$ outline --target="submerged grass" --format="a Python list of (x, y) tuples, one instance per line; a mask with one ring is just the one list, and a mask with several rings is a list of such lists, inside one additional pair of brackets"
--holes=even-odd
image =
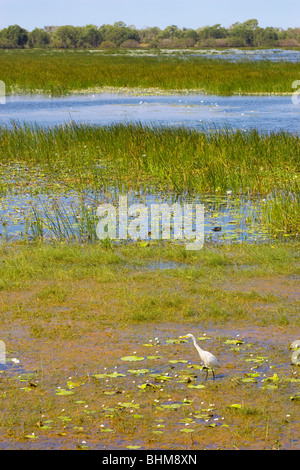
[(146, 90), (150, 88), (157, 88), (165, 91), (172, 90), (196, 90), (213, 94), (228, 95), (236, 93), (293, 93), (292, 84), (299, 74), (300, 64), (294, 63), (260, 61), (256, 62), (248, 61), (240, 61), (236, 63), (222, 60), (194, 57), (166, 57), (159, 54), (153, 57), (135, 57), (113, 54), (95, 54), (88, 51), (81, 51), (9, 50), (0, 52), (1, 78), (5, 83), (8, 92), (38, 92), (56, 94), (65, 94), (70, 92), (104, 88), (108, 87)]
[[(263, 224), (272, 235), (283, 234), (297, 236), (300, 224), (299, 195), (299, 136), (284, 132), (261, 134), (255, 130), (245, 132), (225, 129), (208, 132), (183, 128), (163, 128), (134, 124), (99, 127), (73, 124), (46, 129), (39, 127), (19, 126), (16, 122), (12, 128), (0, 127), (0, 186), (3, 196), (7, 193), (55, 194), (75, 191), (90, 198), (90, 203), (113, 202), (119, 194), (129, 192), (176, 198), (193, 198), (204, 194), (225, 195), (229, 193), (238, 198), (244, 195), (249, 198), (258, 198), (258, 222)], [(79, 213), (68, 214), (58, 203), (53, 205), (52, 213), (45, 211), (42, 217), (38, 211), (34, 211), (31, 227), (33, 238), (42, 238), (45, 224), (57, 240), (95, 240), (95, 214), (82, 203)], [(70, 222), (71, 215), (75, 225)]]

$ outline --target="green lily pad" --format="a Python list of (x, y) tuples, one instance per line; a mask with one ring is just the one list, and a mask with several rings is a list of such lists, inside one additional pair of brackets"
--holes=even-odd
[(278, 382), (279, 380), (279, 378), (277, 374), (275, 373), (272, 377), (268, 377), (263, 380), (263, 382)]
[(136, 403), (128, 402), (122, 402), (124, 403), (119, 403), (118, 406), (122, 408), (140, 408), (140, 405)]
[(269, 358), (266, 357), (259, 356), (255, 358), (251, 358), (245, 359), (246, 362), (250, 362), (259, 363), (263, 362)]
[(154, 378), (157, 381), (167, 381), (171, 380), (171, 377), (166, 375), (160, 374), (156, 374), (154, 373), (149, 375)]
[(171, 409), (175, 410), (181, 407), (181, 404), (177, 403), (174, 403), (170, 404), (164, 404), (160, 405), (160, 408), (167, 409)]
[(57, 389), (56, 391), (56, 395), (58, 395), (65, 396), (74, 394), (74, 392), (70, 390), (62, 389)]
[(229, 405), (229, 408), (237, 409), (241, 409), (242, 407), (242, 405), (240, 404), (233, 404)]
[(159, 386), (148, 382), (140, 385), (139, 384), (139, 388), (143, 390), (144, 390), (148, 388), (159, 388)]
[(69, 389), (71, 389), (78, 386), (84, 385), (84, 383), (79, 382), (75, 382), (69, 381), (67, 383)]
[(140, 361), (144, 360), (144, 357), (134, 356), (134, 355), (132, 356), (127, 356), (121, 357), (121, 360), (124, 361), (134, 362), (135, 361)]
[(93, 376), (98, 379), (105, 378), (113, 378), (122, 377), (126, 377), (126, 375), (121, 373), (113, 372), (115, 373), (106, 373), (94, 374)]
[(64, 422), (69, 422), (73, 420), (68, 416), (59, 416), (58, 418)]
[(244, 341), (237, 339), (226, 339), (228, 340), (224, 341), (224, 344), (237, 345), (244, 344)]
[(295, 395), (294, 395), (289, 398), (293, 401), (300, 401), (300, 393)]
[(127, 371), (130, 373), (138, 375), (141, 374), (145, 374), (150, 371), (149, 370), (149, 369), (131, 369)]

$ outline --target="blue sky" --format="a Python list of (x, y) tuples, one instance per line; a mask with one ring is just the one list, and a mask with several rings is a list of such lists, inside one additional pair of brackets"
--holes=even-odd
[(220, 24), (227, 27), (236, 22), (242, 22), (248, 19), (257, 18), (260, 27), (275, 26), (284, 28), (293, 27), (300, 27), (300, 0), (179, 0), (0, 0), (0, 29), (12, 24), (17, 24), (29, 30), (47, 25), (64, 25), (69, 24), (77, 26), (92, 24), (99, 26), (103, 24), (112, 24), (117, 21), (123, 21), (128, 25), (134, 25), (138, 28), (149, 26), (158, 26), (162, 29), (169, 25), (175, 24), (180, 27), (196, 28), (207, 25)]

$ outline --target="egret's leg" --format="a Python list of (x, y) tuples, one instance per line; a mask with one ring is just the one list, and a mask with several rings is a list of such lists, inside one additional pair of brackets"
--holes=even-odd
[(213, 380), (215, 380), (214, 368), (213, 370), (212, 368)]
[(206, 368), (206, 376), (205, 380), (207, 380), (208, 376), (208, 368)]

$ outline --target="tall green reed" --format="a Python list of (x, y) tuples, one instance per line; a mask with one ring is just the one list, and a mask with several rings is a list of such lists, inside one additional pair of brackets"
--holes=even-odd
[[(243, 196), (265, 199), (269, 202), (261, 204), (261, 216), (266, 226), (275, 233), (281, 226), (281, 231), (294, 234), (298, 233), (299, 219), (299, 186), (296, 182), (299, 175), (299, 136), (283, 132), (262, 134), (255, 130), (244, 132), (225, 129), (208, 132), (184, 128), (165, 128), (135, 124), (125, 125), (119, 124), (103, 127), (73, 124), (48, 129), (15, 125), (11, 128), (0, 127), (0, 165), (9, 165), (11, 180), (0, 175), (0, 180), (6, 191), (12, 190), (22, 192), (35, 188), (37, 193), (42, 192), (44, 183), (50, 193), (75, 191), (99, 203), (122, 192), (135, 191), (149, 192), (154, 195), (169, 194), (192, 197), (201, 194), (222, 194), (231, 193), (236, 197)], [(95, 226), (94, 221), (84, 209), (81, 215), (82, 230), (74, 231), (62, 209), (58, 207), (47, 219), (47, 210), (43, 217), (57, 238), (78, 239), (93, 238), (91, 226)], [(38, 238), (44, 232), (41, 216), (36, 212), (36, 224), (30, 226)], [(42, 172), (44, 176), (42, 185), (39, 176)], [(16, 177), (13, 170), (19, 168)], [(83, 232), (88, 226), (88, 233)], [(30, 173), (34, 167), (37, 171)]]
[(153, 57), (145, 56), (137, 57), (115, 54), (93, 54), (88, 51), (44, 51), (17, 50), (13, 51), (0, 51), (1, 79), (5, 81), (7, 92), (40, 92), (59, 95), (78, 90), (106, 87), (147, 89), (152, 88), (157, 88), (165, 90), (201, 90), (209, 93), (226, 95), (236, 93), (293, 93), (291, 85), (299, 74), (300, 63), (293, 63), (262, 61), (248, 61), (230, 62), (226, 60), (195, 57), (174, 57), (158, 55)]

